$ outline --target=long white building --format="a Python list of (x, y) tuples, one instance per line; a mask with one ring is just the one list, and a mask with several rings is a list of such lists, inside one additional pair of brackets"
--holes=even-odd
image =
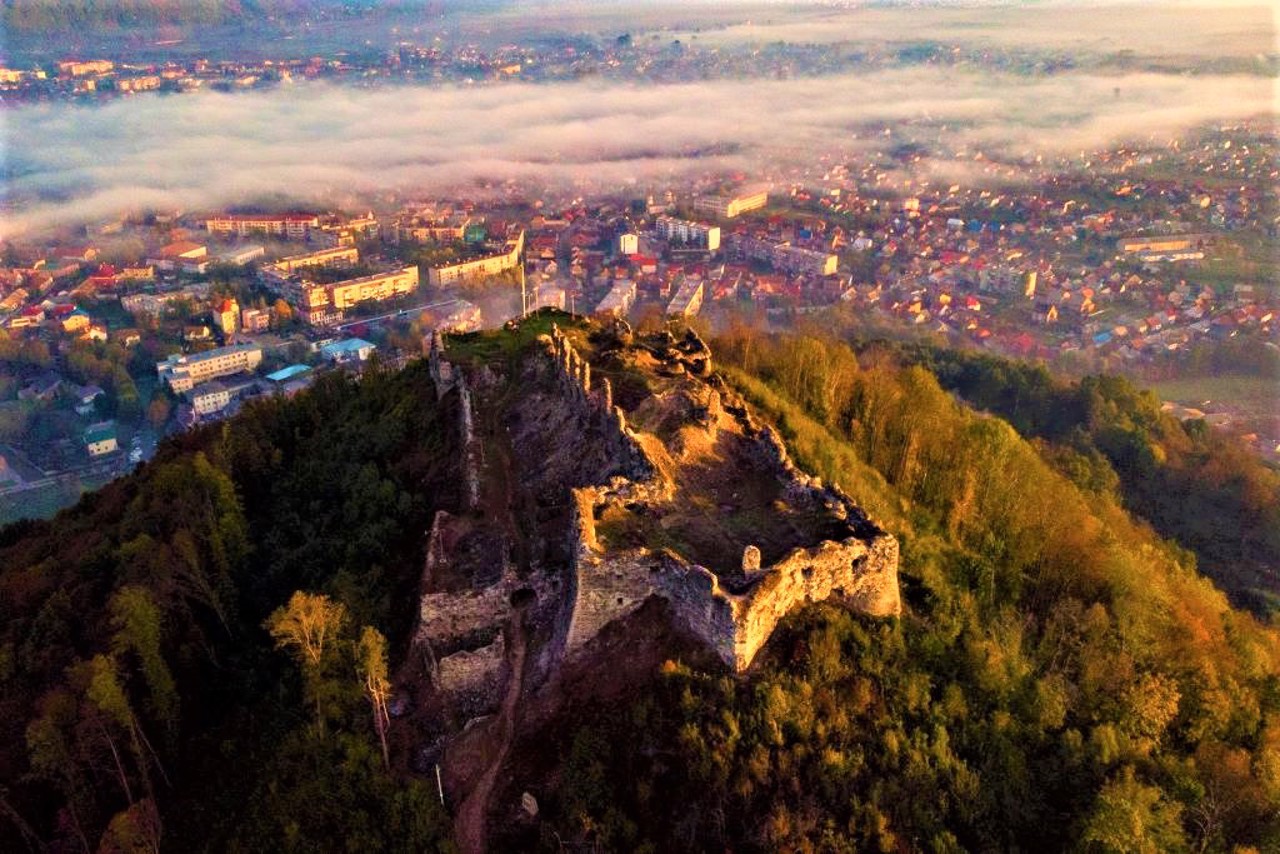
[(505, 241), (501, 252), (470, 259), (451, 264), (428, 268), (428, 283), (435, 287), (482, 278), (520, 267), (524, 247), (525, 235), (521, 229), (516, 235)]
[(206, 231), (224, 236), (236, 235), (243, 237), (255, 234), (273, 235), (298, 240), (304, 239), (310, 234), (311, 230), (319, 227), (319, 217), (311, 214), (287, 214), (283, 215), (226, 215), (208, 218), (205, 222)]
[(694, 210), (698, 213), (721, 219), (732, 219), (743, 213), (764, 208), (768, 202), (768, 187), (754, 187), (744, 189), (735, 195), (719, 195), (701, 196), (694, 201)]
[(216, 378), (254, 370), (261, 363), (263, 352), (261, 346), (246, 344), (238, 344), (194, 354), (174, 354), (156, 365), (158, 376), (177, 393), (189, 391), (197, 385)]
[(775, 271), (823, 276), (836, 274), (838, 267), (838, 256), (834, 254), (748, 236), (732, 234), (725, 245), (729, 256), (736, 260), (755, 260), (769, 264)]

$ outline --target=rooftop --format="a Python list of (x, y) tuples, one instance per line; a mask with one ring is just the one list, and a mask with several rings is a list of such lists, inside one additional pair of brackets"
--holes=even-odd
[(328, 357), (333, 357), (341, 355), (355, 354), (365, 349), (374, 349), (376, 345), (372, 343), (359, 338), (351, 338), (325, 345), (321, 348), (321, 352)]
[(94, 423), (84, 430), (84, 441), (87, 443), (95, 443), (116, 438), (116, 427), (115, 423), (111, 421)]
[(311, 370), (309, 366), (298, 364), (294, 364), (281, 369), (266, 375), (266, 379), (273, 382), (281, 383), (294, 378)]

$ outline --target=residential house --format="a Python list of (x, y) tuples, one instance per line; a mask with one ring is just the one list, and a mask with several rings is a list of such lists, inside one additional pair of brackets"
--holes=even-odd
[(94, 411), (96, 399), (106, 393), (103, 389), (93, 384), (82, 386), (68, 383), (68, 389), (77, 413), (82, 416), (86, 416)]
[(103, 421), (91, 425), (84, 431), (83, 439), (90, 458), (97, 458), (114, 452), (118, 450), (116, 427), (114, 421)]

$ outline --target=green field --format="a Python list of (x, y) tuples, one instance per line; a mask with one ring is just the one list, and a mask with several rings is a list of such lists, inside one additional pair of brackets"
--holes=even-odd
[(1184, 378), (1153, 383), (1151, 387), (1162, 399), (1210, 411), (1221, 411), (1230, 410), (1250, 419), (1274, 418), (1280, 416), (1280, 383), (1276, 379), (1254, 376), (1239, 375), (1233, 376)]
[(0, 527), (24, 518), (49, 519), (60, 510), (72, 505), (86, 492), (100, 488), (112, 479), (112, 475), (95, 475), (82, 477), (68, 481), (59, 481), (43, 486), (0, 495)]

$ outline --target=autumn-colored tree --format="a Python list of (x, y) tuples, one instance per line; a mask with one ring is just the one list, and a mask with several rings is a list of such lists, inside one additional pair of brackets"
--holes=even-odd
[(1166, 799), (1160, 789), (1145, 784), (1136, 778), (1133, 767), (1125, 767), (1118, 777), (1104, 786), (1086, 823), (1082, 838), (1085, 850), (1121, 854), (1170, 854), (1188, 849), (1180, 823), (1180, 808)]
[(293, 309), (284, 299), (280, 298), (274, 302), (272, 307), (275, 323), (279, 325), (287, 323), (293, 318)]
[(357, 671), (363, 681), (364, 691), (370, 703), (376, 732), (379, 736), (385, 767), (389, 768), (389, 755), (386, 734), (390, 721), (387, 705), (390, 694), (390, 683), (388, 679), (387, 648), (386, 638), (375, 628), (365, 625), (356, 647), (356, 663)]
[(168, 420), (171, 412), (171, 405), (168, 399), (162, 394), (158, 394), (153, 397), (148, 405), (147, 414), (148, 421), (152, 427), (158, 430), (163, 427)]
[(323, 705), (326, 653), (332, 654), (347, 619), (346, 607), (324, 595), (295, 591), (288, 603), (272, 613), (265, 624), (279, 649), (290, 650), (297, 659), (302, 669), (308, 693), (315, 705), (317, 731), (322, 735), (325, 730)]

